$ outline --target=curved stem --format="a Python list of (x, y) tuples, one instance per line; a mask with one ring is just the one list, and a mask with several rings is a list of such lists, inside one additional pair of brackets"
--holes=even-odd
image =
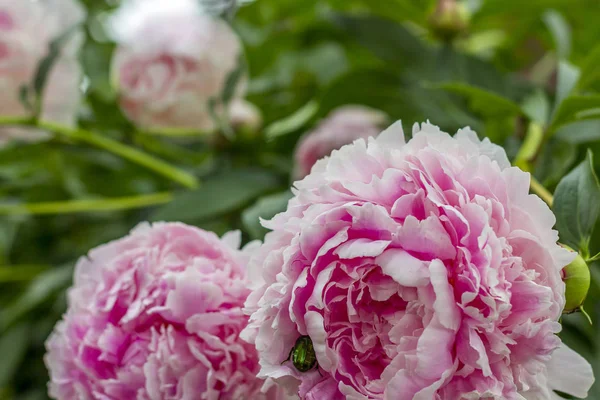
[(553, 203), (553, 196), (535, 177), (531, 176), (531, 181), (530, 186), (532, 191), (537, 195), (551, 207), (552, 207)]
[(526, 163), (527, 164), (535, 160), (542, 147), (544, 136), (544, 128), (539, 124), (532, 121), (529, 125), (525, 138), (516, 156), (515, 163), (520, 164)]
[(131, 209), (163, 204), (171, 201), (173, 197), (171, 193), (165, 192), (146, 195), (115, 198), (107, 199), (85, 200), (77, 200), (57, 202), (48, 202), (17, 204), (0, 204), (0, 215), (41, 214), (61, 214), (87, 212), (112, 211)]
[(551, 207), (553, 203), (553, 195), (533, 176), (532, 163), (540, 152), (544, 139), (544, 128), (539, 124), (533, 121), (529, 124), (525, 139), (522, 144), (513, 163), (516, 166), (526, 171), (530, 172), (530, 185), (531, 191), (537, 195)]
[(68, 127), (48, 122), (40, 121), (36, 121), (30, 118), (12, 118), (0, 118), (0, 126), (4, 125), (33, 127), (41, 129), (69, 139), (86, 143), (110, 152), (130, 161), (147, 168), (157, 173), (181, 184), (189, 188), (196, 188), (199, 184), (197, 180), (193, 175), (171, 165), (162, 160), (133, 147), (128, 146), (109, 138), (90, 131), (77, 128), (73, 129)]

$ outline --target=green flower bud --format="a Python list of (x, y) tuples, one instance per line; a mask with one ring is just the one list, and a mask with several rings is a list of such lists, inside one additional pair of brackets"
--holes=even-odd
[(261, 127), (263, 122), (261, 111), (254, 105), (244, 100), (235, 99), (230, 106), (230, 123), (236, 131), (240, 131), (250, 136), (255, 136)]
[(465, 32), (469, 25), (470, 19), (470, 14), (467, 8), (462, 2), (455, 0), (439, 0), (437, 7), (429, 19), (430, 28), (434, 35), (444, 41), (451, 41), (456, 37)]
[[(563, 313), (570, 313), (581, 310), (589, 290), (590, 286), (590, 272), (587, 264), (580, 254), (577, 254), (577, 257), (567, 266), (563, 270), (563, 280), (566, 285), (566, 301)], [(568, 247), (563, 245), (563, 247), (568, 248)]]

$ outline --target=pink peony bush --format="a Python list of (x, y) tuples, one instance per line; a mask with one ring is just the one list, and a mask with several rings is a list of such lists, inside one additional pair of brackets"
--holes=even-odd
[(361, 138), (376, 137), (387, 120), (387, 116), (382, 112), (362, 106), (354, 105), (339, 107), (332, 112), (320, 123), (316, 129), (308, 133), (302, 137), (295, 151), (295, 177), (300, 179), (309, 174), (312, 167), (319, 159), (330, 155), (332, 151)]
[[(23, 86), (30, 86), (36, 73), (38, 65), (48, 53), (48, 45), (74, 26), (82, 22), (85, 16), (84, 11), (76, 0), (48, 0), (44, 1), (26, 0), (0, 0), (0, 117), (27, 117), (31, 113), (20, 101), (20, 91)], [(75, 32), (61, 49), (61, 55), (51, 70), (47, 80), (41, 104), (43, 120), (71, 126), (75, 124), (80, 98), (79, 88), (81, 71), (77, 58), (77, 53), (82, 42), (81, 33)], [(28, 141), (43, 138), (44, 134), (37, 130), (0, 127), (0, 144), (16, 139)]]
[[(208, 102), (213, 98), (220, 99), (228, 77), (237, 69), (242, 47), (238, 37), (226, 23), (203, 12), (198, 0), (127, 0), (112, 20), (113, 33), (118, 46), (112, 61), (112, 75), (119, 94), (121, 108), (128, 118), (140, 127), (150, 130), (176, 130), (181, 129), (207, 131), (214, 130), (216, 126)], [(241, 99), (245, 91), (243, 81), (229, 105), (228, 114), (235, 124), (243, 125), (247, 119), (250, 126), (260, 119), (255, 108)]]
[(275, 387), (266, 394), (260, 393), (263, 382), (256, 378), (259, 367), (255, 349), (238, 337), (248, 320), (241, 309), (248, 292), (245, 286), (245, 271), (247, 252), (238, 251), (240, 238), (238, 233), (230, 233), (219, 239), (215, 234), (178, 223), (140, 224), (129, 236), (92, 250), (87, 257), (81, 259), (76, 268), (73, 286), (68, 293), (69, 309), (47, 342), (46, 363), (50, 373), (49, 393), (51, 397), (64, 400), (83, 399), (113, 399), (117, 400), (148, 399), (156, 400), (179, 399), (233, 400), (242, 399), (277, 399), (279, 395)]
[[(454, 138), (428, 123), (414, 126), (412, 139), (406, 144), (399, 122), (374, 139), (360, 139), (318, 162), (304, 180), (296, 182), (295, 197), (289, 202), (288, 209), (263, 225), (273, 230), (250, 264), (253, 292), (245, 305), (252, 318), (242, 336), (256, 345), (260, 356), (260, 378), (274, 378), (290, 392), (297, 392), (303, 400), (337, 399), (440, 400), (485, 399), (527, 400), (558, 399), (553, 389), (584, 398), (594, 379), (588, 362), (561, 343), (559, 318), (565, 302), (561, 270), (576, 255), (558, 246), (554, 215), (540, 198), (529, 194), (529, 175), (509, 164), (504, 150), (486, 140), (480, 141), (468, 127), (459, 131)], [(307, 335), (311, 338), (319, 367), (301, 373), (287, 358), (298, 337)]]

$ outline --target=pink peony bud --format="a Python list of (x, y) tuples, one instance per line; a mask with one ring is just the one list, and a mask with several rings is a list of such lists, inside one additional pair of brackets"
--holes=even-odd
[(357, 140), (317, 162), (308, 176), (295, 183), (295, 197), (289, 201), (288, 209), (263, 225), (272, 230), (249, 264), (252, 292), (245, 305), (252, 318), (241, 337), (255, 344), (260, 356), (261, 378), (271, 378), (305, 400), (380, 399), (390, 400), (527, 399), (547, 400), (560, 398), (554, 390), (584, 398), (594, 380), (591, 365), (561, 342), (559, 319), (565, 303), (565, 287), (560, 272), (576, 255), (558, 245), (554, 214), (539, 197), (529, 194), (530, 175), (510, 165), (504, 150), (465, 127), (452, 137), (429, 123), (414, 126), (412, 139), (406, 144), (400, 122), (395, 124), (375, 138)]
[[(112, 20), (113, 33), (118, 46), (112, 61), (112, 77), (118, 91), (122, 110), (136, 125), (148, 130), (175, 130), (180, 129), (206, 131), (214, 130), (216, 125), (210, 110), (210, 99), (220, 100), (228, 78), (237, 68), (242, 49), (239, 39), (229, 26), (223, 21), (202, 13), (198, 0), (127, 0)], [(235, 93), (235, 97), (242, 97), (245, 85), (242, 81)], [(222, 110), (217, 109), (218, 114), (222, 114)]]
[[(21, 103), (20, 92), (22, 87), (30, 87), (40, 62), (47, 56), (49, 44), (74, 26), (82, 22), (85, 16), (84, 11), (75, 0), (49, 0), (45, 1), (25, 0), (0, 0), (0, 94), (0, 116), (8, 117), (30, 117), (30, 111)], [(80, 92), (79, 88), (81, 71), (77, 58), (77, 52), (82, 43), (82, 35), (76, 31), (61, 49), (61, 55), (54, 65), (47, 79), (41, 104), (42, 113), (41, 118), (47, 121), (68, 125), (74, 125), (80, 100)], [(0, 145), (13, 139), (29, 141), (44, 138), (44, 134), (38, 130), (2, 127), (0, 131)]]
[(366, 138), (377, 135), (387, 120), (386, 115), (379, 111), (362, 106), (350, 105), (336, 109), (313, 130), (302, 137), (299, 142), (295, 152), (295, 178), (300, 179), (307, 175), (317, 160), (330, 155), (332, 151), (361, 138)]
[(92, 250), (76, 267), (73, 287), (68, 292), (68, 311), (46, 343), (48, 352), (45, 361), (50, 373), (49, 395), (60, 400), (87, 399), (104, 399), (127, 400), (133, 399), (274, 400), (280, 398), (276, 387), (262, 394), (263, 381), (255, 377), (259, 368), (256, 350), (237, 336), (246, 325), (248, 317), (244, 315), (241, 308), (248, 293), (245, 283), (247, 251), (239, 251), (240, 234), (232, 232), (219, 239), (215, 234), (179, 223), (157, 223), (153, 225), (142, 224), (133, 230), (130, 235)]

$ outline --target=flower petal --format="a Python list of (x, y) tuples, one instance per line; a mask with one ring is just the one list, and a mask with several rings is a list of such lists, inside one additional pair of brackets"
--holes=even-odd
[(552, 390), (556, 390), (581, 398), (587, 398), (588, 392), (595, 380), (591, 365), (581, 356), (564, 344), (562, 344), (554, 352), (550, 361), (547, 366), (548, 370), (548, 379), (549, 385)]

